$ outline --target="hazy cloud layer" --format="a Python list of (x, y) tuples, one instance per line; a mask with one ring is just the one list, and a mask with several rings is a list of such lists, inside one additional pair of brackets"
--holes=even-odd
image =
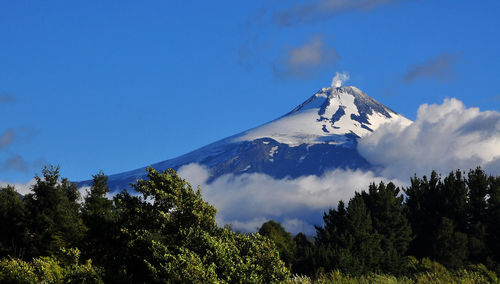
[(8, 185), (13, 186), (17, 192), (23, 195), (24, 195), (28, 194), (32, 192), (31, 189), (32, 187), (35, 183), (36, 182), (34, 178), (33, 179), (26, 183), (25, 184), (15, 183), (4, 182), (0, 181), (0, 188), (8, 187), (6, 186)]
[(3, 133), (0, 134), (0, 173), (3, 171), (12, 171), (29, 172), (31, 166), (21, 155), (17, 154), (11, 152), (11, 147), (17, 144), (21, 144), (29, 142), (35, 135), (35, 131), (29, 127), (24, 126), (15, 129), (11, 128), (6, 129)]
[(293, 179), (286, 178), (280, 180), (260, 173), (237, 175), (228, 174), (218, 178), (207, 185), (209, 174), (206, 168), (197, 164), (190, 164), (179, 169), (179, 175), (188, 180), (193, 186), (200, 185), (205, 199), (218, 209), (218, 224), (232, 223), (234, 229), (246, 231), (253, 231), (268, 219), (280, 220), (287, 230), (295, 233), (301, 231), (314, 234), (313, 224), (320, 224), (323, 212), (337, 205), (339, 200), (347, 200), (351, 198), (355, 191), (366, 189), (370, 182), (383, 180), (383, 178), (377, 177), (371, 172), (335, 170), (328, 172), (321, 176), (306, 176)]
[(330, 18), (342, 13), (360, 10), (368, 10), (384, 4), (398, 2), (401, 0), (317, 0), (315, 1), (309, 1), (291, 6), (286, 9), (276, 11), (273, 17), (275, 23), (281, 26), (289, 26), (301, 23), (310, 22), (316, 22)]
[(30, 168), (30, 165), (24, 159), (24, 158), (19, 155), (13, 155), (15, 156), (9, 158), (2, 163), (1, 168), (2, 170), (7, 171), (12, 171), (29, 172)]
[(454, 98), (445, 100), (441, 105), (425, 105), (419, 106), (417, 120), (409, 126), (391, 124), (383, 125), (371, 135), (360, 140), (358, 146), (360, 153), (372, 163), (381, 166), (380, 175), (389, 178), (405, 179), (415, 173), (420, 176), (434, 170), (444, 174), (456, 169), (467, 170), (482, 165), (490, 174), (500, 174), (500, 113), (495, 111), (481, 111), (477, 108), (466, 108), (462, 102)]
[(0, 136), (0, 150), (3, 149), (4, 149), (11, 145), (14, 141), (16, 137), (16, 133), (15, 132), (12, 128), (9, 128), (3, 132)]
[(35, 131), (33, 128), (25, 126), (21, 126), (23, 127), (15, 128), (10, 128), (6, 129), (3, 133), (0, 134), (0, 150), (7, 148), (13, 144), (16, 143), (26, 143), (30, 141), (35, 135)]
[(430, 59), (423, 63), (414, 66), (408, 69), (408, 70), (404, 75), (401, 80), (405, 83), (409, 83), (415, 80), (422, 78), (429, 78), (434, 79), (438, 81), (444, 82), (449, 81), (455, 79), (454, 70), (455, 65), (459, 59), (461, 55), (457, 54), (442, 53), (438, 56)]
[(290, 48), (285, 52), (285, 56), (283, 56), (275, 66), (274, 70), (276, 75), (281, 78), (291, 77), (300, 78), (309, 78), (324, 67), (331, 67), (335, 64), (339, 57), (333, 48), (326, 46), (321, 36), (315, 36), (311, 38), (301, 46)]
[(12, 96), (8, 94), (0, 94), (0, 104), (4, 104), (14, 102), (15, 100), (16, 99)]

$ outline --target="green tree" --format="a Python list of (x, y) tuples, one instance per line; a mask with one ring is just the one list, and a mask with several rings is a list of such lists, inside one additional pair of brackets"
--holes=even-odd
[(432, 245), (434, 241), (434, 236), (440, 221), (441, 217), (439, 209), (443, 203), (440, 197), (440, 188), (442, 185), (439, 175), (433, 170), (429, 180), (426, 175), (421, 179), (415, 175), (411, 180), (411, 186), (403, 190), (407, 196), (405, 205), (408, 221), (410, 222), (412, 231), (415, 237), (410, 244), (408, 253), (418, 258), (429, 257), (433, 252)]
[(26, 212), (23, 203), (18, 194), (13, 187), (8, 186), (5, 188), (0, 189), (0, 228), (2, 228), (2, 232), (0, 235), (0, 258), (8, 256), (15, 257), (23, 257), (26, 246), (25, 240), (26, 236)]
[(399, 194), (400, 190), (392, 182), (386, 186), (382, 181), (378, 186), (373, 183), (369, 186), (368, 192), (363, 191), (361, 194), (371, 215), (373, 227), (381, 238), (381, 248), (383, 252), (380, 261), (380, 267), (382, 271), (389, 273), (397, 274), (403, 272), (404, 265), (402, 265), (404, 257), (408, 249), (410, 242), (413, 238), (411, 229), (403, 209), (403, 196)]
[(468, 227), (470, 260), (475, 263), (485, 262), (487, 253), (486, 243), (487, 223), (487, 213), (488, 207), (487, 200), (487, 196), (489, 192), (489, 178), (482, 169), (479, 167), (474, 170), (469, 170), (467, 183), (468, 187)]
[(321, 228), (317, 227), (318, 236), (317, 243), (321, 250), (325, 250), (321, 254), (334, 257), (330, 260), (327, 260), (325, 269), (331, 270), (336, 269), (355, 275), (379, 270), (380, 260), (382, 254), (382, 250), (380, 246), (381, 236), (377, 233), (373, 227), (371, 217), (361, 194), (356, 193), (354, 197), (350, 200), (345, 210), (343, 203), (339, 201), (338, 210), (330, 209), (329, 213), (324, 216), (325, 227)]
[(300, 232), (293, 239), (295, 243), (296, 250), (295, 255), (295, 260), (292, 266), (292, 271), (297, 274), (304, 275), (311, 275), (314, 273), (315, 265), (315, 248), (314, 243), (309, 240), (306, 235)]
[(283, 228), (280, 223), (272, 220), (270, 220), (264, 223), (263, 223), (258, 232), (263, 236), (270, 238), (275, 244), (279, 252), (281, 258), (287, 266), (287, 267), (291, 268), (291, 264), (295, 262), (295, 252), (296, 248), (295, 243), (290, 233)]
[(27, 211), (27, 222), (29, 238), (29, 243), (28, 256), (34, 257), (42, 255), (49, 255), (58, 253), (62, 247), (76, 247), (82, 239), (86, 229), (79, 215), (80, 204), (78, 203), (80, 196), (75, 183), (70, 183), (66, 178), (60, 179), (59, 171), (59, 167), (46, 167), (42, 170), (43, 178), (36, 176), (36, 182), (32, 189), (33, 193), (26, 195), (24, 200)]
[(486, 216), (487, 227), (487, 242), (489, 253), (489, 258), (498, 264), (500, 264), (500, 176), (495, 177), (489, 177), (489, 191), (488, 208)]
[(200, 189), (195, 191), (186, 181), (182, 179), (171, 169), (161, 172), (148, 168), (148, 179), (138, 181), (133, 186), (142, 196), (132, 196), (126, 192), (116, 196), (115, 201), (120, 216), (121, 232), (117, 241), (121, 244), (120, 257), (124, 282), (137, 282), (158, 283), (168, 279), (172, 282), (183, 283), (204, 283), (227, 282), (246, 283), (250, 282), (275, 283), (287, 280), (289, 273), (280, 259), (274, 244), (269, 240), (260, 236), (251, 236), (236, 234), (225, 228), (218, 228), (215, 222), (216, 209), (202, 199)]
[(435, 240), (432, 244), (433, 254), (430, 256), (435, 260), (449, 268), (455, 269), (463, 267), (467, 260), (467, 235), (464, 233), (456, 231), (453, 221), (446, 217), (442, 217), (441, 222), (435, 233)]
[(411, 179), (411, 186), (404, 191), (407, 195), (406, 205), (407, 215), (412, 227), (415, 237), (414, 241), (411, 243), (409, 253), (420, 258), (429, 257), (451, 268), (459, 268), (466, 264), (468, 253), (467, 243), (468, 239), (466, 232), (468, 224), (467, 218), (468, 206), (468, 195), (467, 180), (463, 177), (461, 172), (458, 170), (455, 172), (451, 172), (443, 181), (439, 175), (434, 171), (432, 172), (429, 181), (425, 175), (422, 179), (415, 177)]
[(119, 233), (119, 228), (117, 222), (117, 214), (112, 200), (108, 199), (105, 195), (110, 191), (107, 184), (108, 178), (102, 171), (93, 176), (93, 183), (84, 200), (81, 212), (82, 219), (87, 229), (83, 242), (84, 252), (85, 257), (93, 259), (99, 265), (105, 267), (113, 266), (116, 260), (112, 257), (115, 251), (119, 251), (119, 247), (116, 246), (115, 238)]
[(448, 176), (444, 178), (443, 182), (441, 185), (440, 196), (439, 201), (441, 202), (439, 207), (435, 209), (441, 211), (440, 215), (449, 219), (452, 220), (457, 231), (466, 232), (468, 223), (467, 218), (467, 210), (468, 194), (467, 181), (463, 176), (461, 171), (457, 170), (456, 172), (450, 172)]

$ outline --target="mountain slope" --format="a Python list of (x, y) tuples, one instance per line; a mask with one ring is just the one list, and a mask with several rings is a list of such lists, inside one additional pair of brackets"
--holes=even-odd
[[(358, 139), (376, 130), (381, 124), (396, 120), (401, 120), (407, 123), (411, 122), (372, 98), (355, 87), (324, 88), (287, 114), (273, 121), (236, 135), (221, 140), (176, 158), (153, 164), (152, 167), (161, 170), (169, 168), (177, 169), (184, 165), (195, 163), (202, 164), (208, 168), (213, 179), (225, 174), (264, 173), (276, 178), (282, 178), (288, 176), (293, 178), (304, 175), (321, 175), (325, 170), (336, 168), (367, 169), (372, 166), (358, 153), (356, 148)], [(109, 176), (109, 184), (112, 191), (121, 190), (136, 180), (145, 176), (144, 168), (134, 170)], [(81, 186), (90, 185), (92, 181), (84, 181), (77, 184)]]

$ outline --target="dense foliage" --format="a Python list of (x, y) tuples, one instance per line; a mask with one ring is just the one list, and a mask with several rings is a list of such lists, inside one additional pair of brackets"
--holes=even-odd
[(111, 200), (105, 197), (108, 192), (107, 177), (101, 173), (94, 176), (94, 182), (83, 202), (79, 203), (79, 194), (75, 185), (59, 177), (59, 169), (51, 167), (43, 169), (43, 178), (37, 177), (33, 192), (21, 199), (11, 187), (0, 189), (0, 221), (7, 234), (2, 234), (0, 246), (0, 283), (142, 283), (279, 283), (289, 279), (289, 272), (285, 267), (272, 241), (257, 234), (247, 235), (234, 233), (227, 228), (218, 228), (215, 222), (216, 209), (201, 198), (200, 190), (195, 190), (172, 170), (158, 172), (151, 168), (148, 169), (148, 178), (133, 185), (139, 196), (124, 192), (117, 195)]
[[(316, 227), (317, 233), (314, 241), (308, 240), (303, 234), (299, 234), (294, 238), (295, 246), (287, 244), (288, 240), (283, 237), (276, 237), (276, 233), (269, 236), (275, 241), (284, 261), (292, 260), (291, 266), (293, 273), (312, 276), (333, 271), (356, 277), (364, 275), (383, 275), (406, 276), (418, 273), (415, 269), (415, 259), (424, 259), (438, 263), (451, 270), (453, 275), (468, 268), (480, 266), (493, 274), (500, 272), (500, 252), (499, 248), (500, 226), (500, 177), (488, 176), (482, 169), (478, 168), (465, 174), (460, 171), (453, 172), (443, 178), (433, 171), (429, 177), (413, 177), (408, 188), (399, 189), (393, 184), (371, 184), (367, 191), (358, 192), (346, 203), (339, 201), (337, 208), (333, 208), (324, 214), (324, 226)], [(280, 232), (280, 236), (287, 236), (278, 228), (280, 223), (273, 223), (273, 231)], [(294, 246), (295, 252), (289, 252)]]
[(367, 190), (359, 192), (346, 202), (340, 201), (337, 206), (324, 213), (324, 226), (316, 226), (317, 234), (314, 238), (300, 233), (294, 237), (277, 222), (271, 220), (263, 224), (256, 234), (235, 233), (229, 227), (221, 228), (215, 224), (216, 209), (203, 200), (199, 189), (195, 190), (172, 170), (159, 172), (149, 167), (147, 179), (137, 181), (133, 186), (135, 193), (122, 192), (110, 199), (108, 195), (107, 177), (101, 172), (94, 176), (93, 185), (82, 200), (75, 185), (59, 177), (59, 168), (49, 167), (42, 171), (44, 177), (37, 177), (31, 193), (22, 197), (10, 186), (0, 189), (0, 283), (7, 283), (314, 283), (482, 283), (499, 282), (496, 275), (500, 270), (500, 177), (489, 176), (480, 168), (464, 173), (456, 170), (443, 178), (433, 171), (429, 177), (412, 177), (410, 187), (398, 188), (392, 183), (371, 184)]
[(461, 269), (450, 271), (440, 264), (427, 258), (422, 259), (421, 261), (411, 258), (410, 260), (412, 269), (412, 273), (407, 275), (395, 275), (371, 272), (363, 275), (352, 275), (336, 270), (326, 273), (320, 273), (313, 278), (306, 276), (294, 275), (289, 283), (306, 284), (314, 283), (323, 284), (329, 283), (342, 284), (353, 284), (357, 283), (370, 284), (374, 283), (381, 284), (424, 284), (445, 283), (449, 284), (498, 283), (498, 279), (495, 273), (491, 272), (483, 264), (467, 266), (467, 269)]

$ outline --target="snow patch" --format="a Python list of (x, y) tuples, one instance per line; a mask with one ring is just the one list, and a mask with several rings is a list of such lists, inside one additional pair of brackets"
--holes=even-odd
[(269, 152), (269, 155), (272, 159), (277, 152), (278, 152), (278, 148), (280, 147), (277, 146), (273, 146)]

